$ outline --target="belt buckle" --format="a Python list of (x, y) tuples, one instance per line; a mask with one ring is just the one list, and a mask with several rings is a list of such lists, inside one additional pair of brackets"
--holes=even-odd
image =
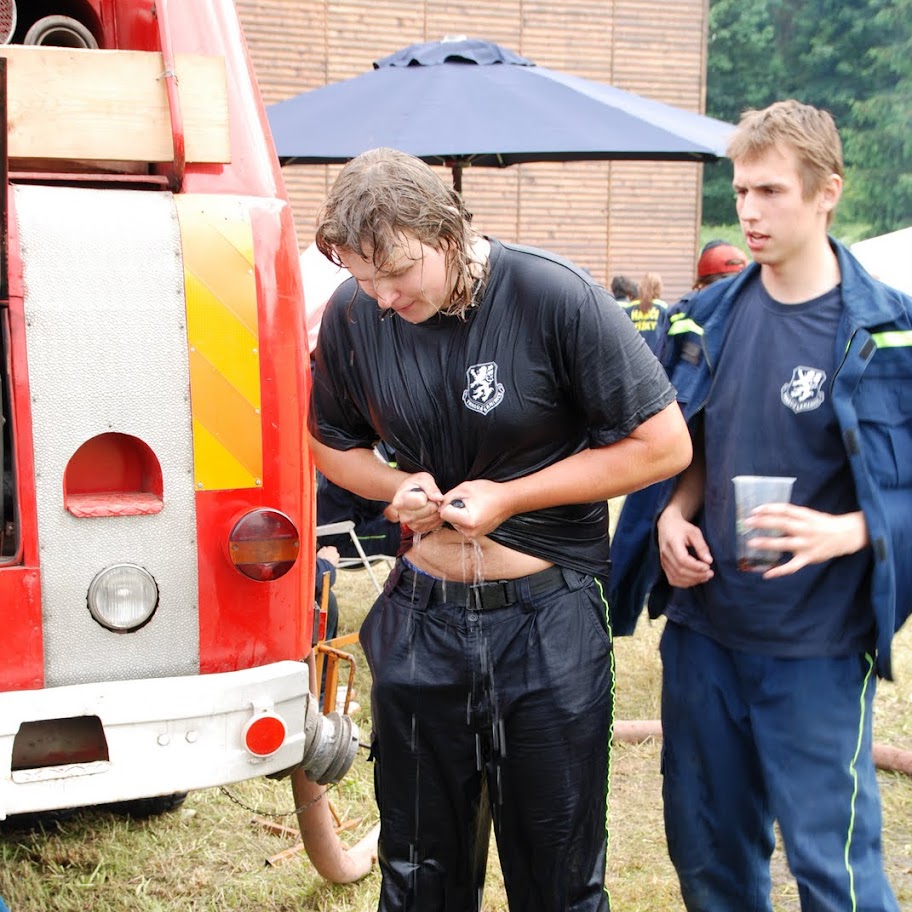
[(504, 607), (512, 602), (505, 581), (489, 581), (484, 583), (470, 584), (470, 591), (473, 596), (475, 610), (487, 610)]

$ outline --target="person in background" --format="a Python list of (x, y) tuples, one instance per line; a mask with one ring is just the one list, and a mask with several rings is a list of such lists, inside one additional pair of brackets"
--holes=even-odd
[[(777, 821), (803, 912), (898, 912), (882, 866), (880, 798), (872, 755), (872, 713), (877, 675), (891, 678), (891, 640), (912, 606), (912, 398), (899, 392), (912, 384), (912, 298), (871, 278), (846, 248), (827, 235), (844, 184), (841, 142), (833, 118), (824, 111), (790, 100), (744, 114), (729, 144), (737, 213), (753, 262), (731, 280), (702, 290), (670, 330), (661, 356), (691, 426), (695, 459), (676, 481), (653, 486), (626, 498), (613, 544), (612, 609), (628, 628), (649, 594), (649, 614), (667, 616), (661, 642), (664, 808), (667, 843), (688, 912), (770, 911), (770, 864)], [(751, 543), (770, 552), (773, 566), (761, 573), (738, 568), (732, 477), (740, 475), (794, 476), (793, 502), (761, 505), (745, 524), (768, 533)]]
[(638, 290), (636, 282), (626, 276), (618, 275), (613, 278), (611, 282), (611, 292), (618, 304), (623, 306), (628, 304), (638, 296)]
[[(340, 556), (338, 549), (331, 545), (324, 545), (318, 549), (316, 557), (315, 595), (316, 603), (322, 611), (324, 586), (328, 587), (325, 619), (321, 622), (322, 633), (321, 640), (332, 640), (338, 635), (339, 619), (339, 609), (336, 596), (332, 589), (335, 582)], [(323, 672), (319, 683), (320, 701), (320, 708), (323, 709), (327, 669), (324, 664)], [(347, 686), (339, 686), (335, 702), (338, 711), (342, 711)], [(348, 714), (353, 715), (360, 711), (360, 705), (353, 699), (349, 699)]]
[(623, 308), (630, 318), (642, 337), (654, 352), (656, 348), (658, 323), (667, 308), (667, 304), (661, 299), (663, 285), (660, 275), (648, 271), (639, 284), (639, 293), (637, 298)]
[[(316, 513), (318, 526), (346, 520), (354, 521), (356, 534), (366, 555), (396, 556), (399, 551), (401, 532), (396, 511), (388, 504), (363, 498), (335, 484), (318, 471), (317, 476), (317, 504)], [(321, 536), (321, 541), (336, 546), (341, 557), (352, 558), (359, 557), (350, 535), (345, 534)], [(381, 440), (374, 448), (377, 458), (395, 467), (395, 455)]]
[[(373, 679), (371, 752), (381, 824), (381, 912), (409, 909), (473, 912), (480, 910), (492, 819), (510, 907), (515, 912), (608, 912), (605, 888), (607, 784), (614, 687), (611, 633), (603, 594), (608, 570), (607, 500), (678, 472), (690, 458), (690, 441), (664, 371), (603, 286), (557, 255), (488, 238), (473, 228), (463, 200), (430, 166), (400, 151), (379, 149), (360, 154), (341, 170), (319, 218), (316, 242), (325, 255), (348, 268), (354, 278), (338, 288), (324, 314), (317, 349), (309, 427), (316, 466), (331, 480), (364, 498), (393, 504), (404, 526), (400, 557), (361, 628), (361, 641)], [(396, 467), (377, 459), (372, 449), (379, 438), (393, 448)]]
[(717, 282), (737, 275), (749, 262), (747, 256), (738, 248), (720, 239), (708, 241), (704, 246), (697, 263), (696, 276), (692, 291), (686, 294), (660, 316), (656, 332), (655, 352), (660, 355), (670, 326), (687, 313), (695, 296), (705, 288)]
[(696, 277), (693, 290), (698, 291), (720, 280), (736, 275), (748, 265), (748, 258), (741, 249), (720, 239), (708, 241), (703, 247), (697, 264)]
[(316, 605), (323, 607), (324, 586), (328, 586), (326, 616), (324, 622), (320, 624), (323, 631), (322, 639), (332, 639), (337, 635), (339, 614), (337, 600), (332, 588), (335, 582), (340, 556), (338, 549), (332, 545), (324, 545), (317, 550), (316, 555), (315, 586), (315, 595)]

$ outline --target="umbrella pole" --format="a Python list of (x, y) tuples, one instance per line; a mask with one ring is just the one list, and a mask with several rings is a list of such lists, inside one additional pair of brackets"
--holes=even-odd
[(462, 178), (463, 164), (460, 162), (454, 162), (451, 166), (453, 181), (453, 187), (455, 191), (461, 195), (462, 191)]

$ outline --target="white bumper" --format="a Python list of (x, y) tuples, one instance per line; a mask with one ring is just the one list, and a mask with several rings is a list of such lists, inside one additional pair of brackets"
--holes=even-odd
[[(0, 694), (0, 820), (11, 814), (89, 805), (168, 794), (244, 780), (283, 770), (300, 763), (304, 750), (309, 683), (308, 666), (299, 662), (285, 661), (266, 666), (229, 673), (77, 685)], [(15, 771), (11, 770), (14, 739), (22, 723), (96, 715), (102, 724), (109, 759), (87, 763), (43, 766)], [(255, 757), (244, 748), (243, 730), (252, 717), (264, 711), (272, 711), (284, 720), (288, 734), (279, 751), (266, 758)]]

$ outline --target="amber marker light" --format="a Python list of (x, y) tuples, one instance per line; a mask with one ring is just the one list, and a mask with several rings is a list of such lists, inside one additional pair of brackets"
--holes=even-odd
[(231, 562), (240, 573), (254, 581), (269, 581), (279, 579), (291, 569), (297, 559), (300, 548), (300, 537), (294, 523), (282, 512), (266, 509), (258, 509), (243, 516), (234, 526), (228, 538), (228, 552)]

